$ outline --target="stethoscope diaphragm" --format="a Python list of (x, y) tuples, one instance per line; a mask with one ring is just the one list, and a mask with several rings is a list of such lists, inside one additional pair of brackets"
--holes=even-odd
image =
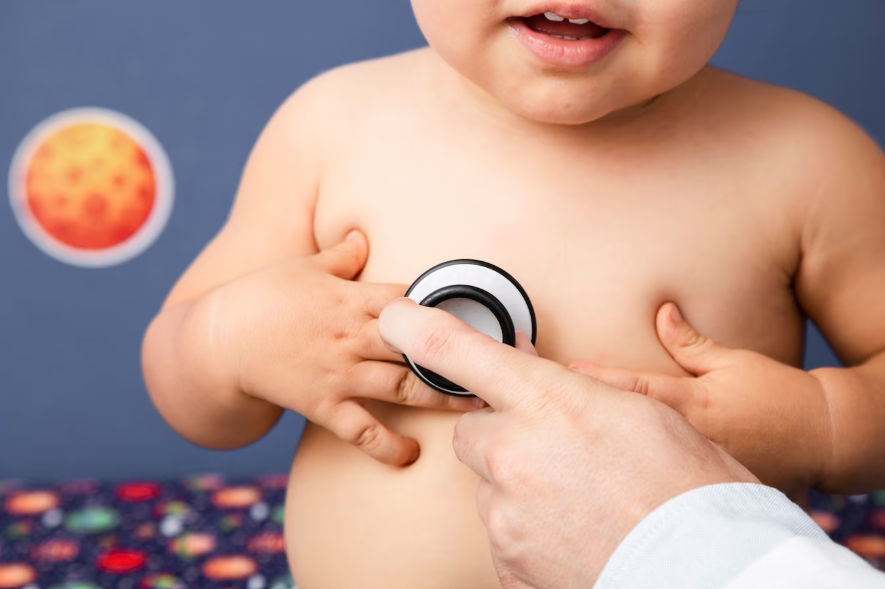
[[(519, 330), (526, 334), (534, 345), (536, 338), (536, 319), (530, 299), (520, 284), (506, 272), (497, 266), (477, 260), (459, 259), (440, 264), (423, 273), (408, 289), (405, 295), (423, 306), (440, 308), (454, 315), (475, 329), (508, 345), (515, 346), (515, 332)], [(462, 396), (472, 396), (466, 389), (427, 369), (417, 365), (404, 355), (405, 360), (415, 374), (429, 386), (443, 393)]]

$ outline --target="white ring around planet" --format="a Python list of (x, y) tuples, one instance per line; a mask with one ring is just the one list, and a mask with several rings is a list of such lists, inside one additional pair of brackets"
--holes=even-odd
[[(114, 266), (138, 256), (154, 243), (165, 227), (172, 211), (174, 196), (174, 181), (171, 164), (165, 151), (159, 142), (150, 131), (134, 119), (115, 111), (102, 108), (90, 107), (65, 110), (49, 117), (36, 125), (19, 144), (12, 159), (8, 177), (9, 198), (13, 213), (21, 229), (37, 248), (57, 260), (76, 266), (94, 268)], [(140, 229), (128, 239), (117, 245), (100, 250), (86, 250), (69, 246), (46, 232), (33, 215), (28, 204), (25, 178), (27, 169), (37, 149), (51, 136), (63, 129), (78, 124), (103, 124), (117, 128), (131, 137), (144, 151), (154, 173), (156, 192), (152, 210)]]

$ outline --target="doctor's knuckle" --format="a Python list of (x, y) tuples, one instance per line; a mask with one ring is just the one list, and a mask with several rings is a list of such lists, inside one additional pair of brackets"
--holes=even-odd
[(453, 446), (456, 447), (465, 442), (467, 439), (468, 432), (466, 431), (466, 427), (464, 423), (464, 416), (458, 419), (454, 427), (453, 438)]
[(426, 326), (419, 332), (415, 346), (418, 356), (425, 358), (432, 358), (432, 357), (446, 354), (451, 347), (454, 333), (451, 326), (441, 323), (434, 323)]
[(510, 450), (502, 446), (491, 446), (486, 456), (486, 467), (490, 477), (493, 481), (506, 486), (518, 482), (520, 469), (518, 457)]
[(486, 524), (490, 538), (496, 544), (501, 542), (506, 539), (509, 533), (508, 526), (508, 519), (504, 511), (498, 503), (492, 502), (489, 506), (485, 515), (486, 520)]

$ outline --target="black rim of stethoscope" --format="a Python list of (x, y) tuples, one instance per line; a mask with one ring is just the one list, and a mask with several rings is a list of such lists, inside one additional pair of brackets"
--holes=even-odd
[[(421, 306), (435, 307), (447, 300), (458, 298), (470, 299), (481, 304), (491, 312), (497, 320), (501, 329), (503, 342), (508, 345), (515, 346), (515, 331), (511, 317), (502, 303), (493, 295), (483, 289), (468, 285), (451, 285), (439, 289), (430, 294), (421, 301)], [(467, 390), (442, 376), (422, 366), (415, 364), (418, 369), (419, 377), (428, 384), (433, 384), (452, 391), (461, 392), (467, 392)]]
[[(454, 298), (466, 298), (481, 303), (492, 312), (501, 326), (504, 343), (515, 347), (515, 330), (509, 313), (497, 297), (481, 288), (468, 285), (451, 285), (437, 290), (423, 299), (420, 304), (424, 306), (436, 306), (446, 300)], [(534, 346), (536, 337), (536, 319), (533, 307), (527, 294), (518, 282), (508, 273), (495, 265), (478, 260), (468, 259), (458, 259), (436, 265), (419, 276), (408, 289), (405, 296), (409, 296), (413, 290), (429, 275), (445, 267), (453, 265), (476, 265), (488, 268), (500, 274), (515, 286), (526, 304), (530, 315), (532, 332), (530, 338)], [(442, 388), (455, 393), (468, 392), (466, 389), (431, 371), (414, 363), (404, 354), (404, 359), (415, 368), (414, 372), (426, 384), (437, 390)]]

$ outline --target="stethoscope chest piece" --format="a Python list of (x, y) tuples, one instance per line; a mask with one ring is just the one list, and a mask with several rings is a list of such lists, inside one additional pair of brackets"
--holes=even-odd
[[(460, 259), (438, 264), (420, 276), (408, 289), (406, 296), (424, 306), (440, 308), (454, 315), (475, 329), (508, 345), (515, 346), (515, 337), (517, 329), (526, 334), (534, 345), (536, 338), (536, 319), (530, 299), (519, 283), (501, 268), (482, 261), (467, 259)], [(450, 395), (471, 396), (470, 392), (445, 378), (412, 362), (408, 357), (404, 356), (412, 371), (424, 382), (436, 390)]]

